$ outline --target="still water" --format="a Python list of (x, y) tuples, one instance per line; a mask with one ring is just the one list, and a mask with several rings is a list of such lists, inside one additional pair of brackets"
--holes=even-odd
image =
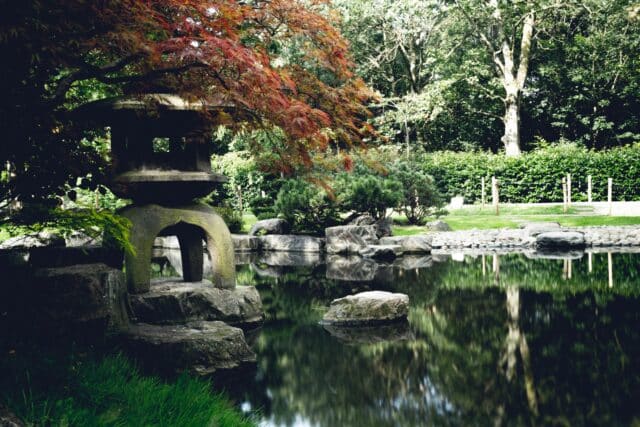
[[(412, 426), (435, 425), (604, 425), (640, 425), (640, 254), (616, 253), (573, 254), (571, 259), (532, 259), (530, 255), (513, 253), (500, 255), (446, 255), (403, 260), (391, 266), (363, 264), (358, 259), (304, 260), (307, 266), (272, 266), (258, 260), (246, 261), (237, 267), (239, 283), (259, 287), (268, 319), (262, 329), (251, 338), (259, 360), (256, 373), (232, 391), (243, 410), (259, 411), (263, 426)], [(317, 324), (332, 299), (370, 289), (407, 293), (411, 302), (408, 323), (366, 330), (328, 330)]]

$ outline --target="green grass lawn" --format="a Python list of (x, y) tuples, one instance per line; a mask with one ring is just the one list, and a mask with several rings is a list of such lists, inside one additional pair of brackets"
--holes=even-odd
[[(448, 215), (438, 218), (448, 223), (453, 230), (508, 228), (518, 228), (521, 223), (534, 221), (557, 222), (564, 226), (594, 226), (611, 225), (615, 226), (640, 224), (640, 217), (630, 217), (591, 215), (589, 208), (581, 207), (581, 209), (571, 208), (565, 214), (560, 206), (505, 206), (500, 208), (500, 215), (495, 215), (495, 211), (488, 206), (483, 209), (479, 205), (451, 211)], [(404, 218), (400, 217), (396, 219), (400, 224), (395, 225), (393, 229), (395, 235), (410, 235), (423, 233), (427, 231), (427, 227), (407, 225)]]

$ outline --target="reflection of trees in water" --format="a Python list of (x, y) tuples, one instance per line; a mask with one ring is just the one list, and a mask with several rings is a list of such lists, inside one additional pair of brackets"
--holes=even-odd
[[(426, 342), (433, 343), (427, 363), (431, 380), (461, 413), (461, 418), (470, 421), (484, 419), (480, 424), (514, 425), (558, 423), (568, 425), (601, 424), (627, 424), (631, 421), (640, 390), (640, 359), (639, 300), (618, 298), (602, 303), (597, 293), (580, 293), (559, 301), (550, 295), (507, 288), (506, 293), (494, 288), (474, 295), (468, 291), (452, 291), (439, 297), (436, 303), (427, 309), (413, 309), (412, 320), (413, 325), (428, 325), (420, 329)], [(488, 321), (490, 311), (495, 321)], [(486, 306), (489, 301), (493, 301), (493, 307)]]
[[(494, 274), (491, 260), (484, 270), (478, 261), (469, 259), (464, 263), (436, 263), (433, 268), (397, 274), (386, 289), (409, 293), (411, 300), (410, 322), (416, 336), (416, 341), (352, 346), (342, 344), (314, 324), (317, 319), (307, 313), (316, 305), (328, 304), (331, 299), (352, 292), (350, 288), (317, 276), (320, 271), (304, 270), (300, 276), (293, 271), (270, 284), (261, 279), (258, 284), (271, 303), (272, 320), (294, 320), (286, 326), (267, 326), (257, 345), (259, 368), (258, 381), (249, 398), (255, 407), (262, 407), (266, 416), (279, 424), (292, 425), (298, 415), (320, 426), (453, 425), (629, 424), (633, 418), (634, 402), (640, 401), (640, 301), (629, 288), (634, 280), (624, 278), (624, 270), (635, 268), (638, 259), (614, 256), (616, 279), (626, 283), (608, 290), (606, 257), (594, 255), (593, 273), (604, 272), (603, 277), (588, 279), (587, 263), (574, 262), (572, 280), (562, 281), (562, 260), (524, 260), (519, 257), (500, 257), (499, 275)], [(584, 278), (596, 284), (596, 291), (585, 291)]]

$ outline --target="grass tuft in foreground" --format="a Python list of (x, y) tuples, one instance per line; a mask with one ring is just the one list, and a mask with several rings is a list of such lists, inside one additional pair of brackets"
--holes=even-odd
[(84, 426), (230, 426), (252, 426), (252, 422), (244, 417), (222, 396), (211, 391), (211, 384), (206, 381), (183, 376), (171, 383), (164, 382), (157, 378), (143, 376), (128, 359), (121, 355), (113, 355), (98, 361), (87, 358), (72, 360), (61, 365), (58, 358), (44, 361), (33, 365), (22, 360), (18, 362), (0, 361), (0, 367), (5, 377), (0, 380), (0, 403), (4, 403), (19, 417), (29, 425)]

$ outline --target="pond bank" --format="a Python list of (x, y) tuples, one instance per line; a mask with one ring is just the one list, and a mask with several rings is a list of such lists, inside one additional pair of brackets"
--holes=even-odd
[[(437, 250), (460, 249), (552, 249), (612, 247), (640, 247), (640, 226), (612, 226), (562, 227), (556, 223), (529, 223), (518, 229), (498, 229), (432, 232), (418, 235), (385, 237), (375, 240), (369, 238), (363, 239), (358, 236), (359, 232), (356, 228), (361, 229), (367, 226), (346, 226), (357, 232), (345, 239), (352, 239), (351, 245), (343, 244), (348, 249), (340, 253), (353, 255), (365, 253), (362, 249), (372, 246), (400, 246), (394, 250), (397, 255), (405, 253), (430, 253)], [(303, 235), (276, 235), (254, 236), (235, 234), (233, 238), (236, 253), (269, 252), (322, 253), (333, 251), (327, 249), (327, 239)], [(156, 248), (178, 248), (177, 240), (169, 238), (156, 239)]]

